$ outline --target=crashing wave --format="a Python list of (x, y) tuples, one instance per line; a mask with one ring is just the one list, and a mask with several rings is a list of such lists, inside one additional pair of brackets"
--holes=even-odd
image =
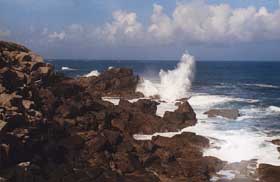
[(72, 71), (76, 70), (76, 69), (68, 67), (63, 66), (62, 68), (61, 66), (61, 70), (66, 71)]
[(268, 109), (268, 111), (273, 112), (277, 112), (278, 113), (279, 112), (280, 114), (280, 107), (274, 106), (269, 106)]
[(98, 76), (101, 74), (96, 70), (92, 70), (92, 71), (84, 75), (84, 77)]
[(274, 88), (277, 89), (275, 88), (280, 88), (279, 86), (272, 85), (268, 84), (244, 84), (247, 86), (251, 86), (263, 88)]
[(194, 76), (195, 68), (195, 58), (187, 53), (184, 53), (180, 61), (177, 65), (175, 69), (166, 71), (162, 70), (159, 73), (160, 81), (159, 85), (154, 83), (149, 80), (145, 79), (138, 85), (137, 90), (138, 91), (142, 92), (144, 95), (148, 97), (158, 95), (161, 99), (166, 100), (174, 100), (186, 97), (187, 92), (190, 90)]

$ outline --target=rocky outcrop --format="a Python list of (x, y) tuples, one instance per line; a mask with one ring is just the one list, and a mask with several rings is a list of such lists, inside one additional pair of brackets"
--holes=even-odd
[(275, 166), (267, 164), (260, 164), (258, 168), (259, 180), (265, 182), (278, 182), (280, 178), (280, 166)]
[(134, 76), (133, 71), (132, 69), (126, 68), (112, 68), (102, 72), (99, 76), (83, 77), (80, 78), (80, 82), (82, 82), (84, 87), (85, 87), (88, 92), (94, 95), (106, 96), (115, 97), (120, 97), (128, 99), (131, 98), (139, 97), (143, 97), (143, 94), (139, 93), (140, 92), (135, 92), (139, 79), (139, 76)]
[(195, 125), (197, 121), (195, 112), (194, 112), (192, 108), (189, 104), (188, 101), (183, 101), (183, 102), (178, 104), (178, 110), (177, 108), (174, 112), (166, 111), (163, 117), (164, 120), (166, 121), (165, 126), (168, 131), (172, 131), (185, 128), (186, 127)]
[(210, 117), (215, 117), (219, 116), (230, 119), (237, 119), (240, 115), (238, 110), (236, 109), (212, 109), (208, 111), (203, 114), (207, 114), (209, 118)]
[(104, 72), (99, 77), (79, 78), (67, 78), (54, 72), (52, 66), (43, 62), (42, 58), (23, 46), (7, 42), (0, 42), (0, 136), (0, 181), (114, 181), (209, 181), (212, 175), (225, 164), (218, 159), (211, 157), (203, 157), (202, 150), (210, 144), (207, 138), (190, 133), (185, 133), (169, 138), (156, 136), (150, 141), (137, 141), (133, 138), (133, 134), (140, 133), (149, 134), (161, 131), (174, 131), (186, 126), (193, 125), (196, 121), (195, 114), (187, 101), (182, 102), (176, 111), (167, 113), (163, 118), (156, 116), (157, 102), (144, 99), (131, 103), (126, 100), (122, 99), (118, 105), (102, 100), (100, 96), (138, 97), (142, 95), (134, 92), (139, 78), (133, 75), (131, 69), (111, 69)]

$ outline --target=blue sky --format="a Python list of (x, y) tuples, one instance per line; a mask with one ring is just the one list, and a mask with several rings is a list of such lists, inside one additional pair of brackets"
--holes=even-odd
[(195, 0), (190, 1), (156, 0), (81, 0), (0, 0), (0, 39), (15, 41), (23, 44), (47, 58), (120, 59), (178, 59), (186, 49), (198, 59), (209, 60), (280, 60), (280, 13), (278, 0)]

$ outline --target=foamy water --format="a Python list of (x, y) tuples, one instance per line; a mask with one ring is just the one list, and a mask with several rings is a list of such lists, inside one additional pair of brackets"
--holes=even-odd
[[(159, 77), (160, 81), (156, 82), (151, 79), (144, 78), (144, 81), (139, 85), (138, 90), (143, 92), (147, 96), (158, 95), (165, 101), (158, 106), (157, 115), (163, 116), (165, 111), (173, 111), (177, 108), (175, 105), (175, 100), (181, 98), (192, 95), (189, 101), (197, 114), (198, 122), (195, 126), (186, 128), (179, 132), (163, 133), (156, 133), (152, 135), (133, 135), (138, 140), (150, 140), (154, 136), (158, 135), (170, 137), (185, 131), (192, 132), (209, 138), (212, 146), (204, 151), (204, 156), (214, 156), (229, 162), (238, 162), (245, 160), (257, 159), (259, 163), (266, 163), (274, 165), (280, 165), (279, 154), (277, 150), (277, 146), (272, 144), (270, 141), (280, 136), (269, 136), (263, 131), (254, 127), (256, 119), (260, 120), (269, 116), (277, 114), (280, 114), (280, 108), (276, 106), (262, 107), (258, 105), (261, 101), (257, 99), (248, 99), (225, 95), (214, 95), (206, 93), (190, 93), (191, 81), (193, 77), (194, 69), (194, 59), (192, 56), (185, 54), (182, 57), (180, 62), (174, 70), (164, 71), (160, 71)], [(215, 118), (209, 118), (202, 113), (214, 108), (236, 108), (237, 105), (241, 115), (241, 116), (235, 120), (228, 119), (219, 117)], [(276, 86), (264, 84), (247, 84), (246, 86), (269, 88), (275, 89)], [(222, 89), (226, 88), (228, 85), (223, 85)]]
[(144, 78), (142, 83), (138, 85), (137, 90), (138, 91), (142, 92), (146, 97), (150, 96), (159, 95), (161, 99), (168, 101), (173, 101), (177, 99), (177, 98), (181, 98), (185, 97), (189, 90), (190, 90), (195, 70), (195, 58), (187, 53), (185, 53), (181, 58), (180, 62), (177, 65), (175, 69), (166, 71), (164, 70), (160, 70), (159, 74), (160, 82), (158, 83), (154, 83), (148, 79)]
[[(152, 135), (133, 135), (138, 140), (150, 140), (154, 136), (159, 135), (167, 137), (171, 137), (177, 134), (184, 132), (194, 132), (199, 135), (205, 136), (210, 140), (211, 146), (209, 149), (205, 149), (204, 154), (206, 156), (213, 156), (217, 157), (222, 160), (229, 162), (238, 162), (245, 160), (258, 159), (258, 163), (266, 163), (274, 165), (280, 165), (279, 154), (277, 150), (277, 146), (271, 143), (270, 141), (277, 138), (279, 136), (268, 137), (264, 132), (258, 131), (253, 131), (249, 128), (244, 128), (233, 130), (223, 130), (219, 129), (219, 125), (227, 125), (228, 122), (237, 122), (222, 118), (208, 118), (202, 113), (219, 104), (229, 102), (235, 100), (239, 101), (241, 99), (227, 98), (226, 96), (198, 95), (192, 97), (189, 101), (193, 107), (197, 115), (198, 121), (196, 125), (192, 127), (188, 127), (178, 132), (160, 133), (156, 133)], [(162, 116), (165, 111), (171, 111), (177, 108), (171, 101), (166, 103), (161, 103), (158, 107), (157, 111), (158, 115)], [(245, 116), (244, 119), (240, 119), (239, 121), (243, 122), (251, 116)], [(209, 99), (205, 98), (209, 96)]]
[(98, 76), (101, 74), (96, 70), (92, 70), (92, 71), (84, 75), (84, 77)]
[(67, 71), (72, 71), (76, 70), (76, 69), (64, 66), (60, 68), (62, 69), (60, 70)]

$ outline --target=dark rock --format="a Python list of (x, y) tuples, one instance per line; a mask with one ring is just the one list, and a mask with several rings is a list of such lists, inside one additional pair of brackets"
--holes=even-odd
[(267, 164), (260, 164), (258, 168), (258, 172), (260, 181), (267, 182), (278, 182), (280, 178), (280, 168), (279, 166), (275, 166)]
[(139, 80), (139, 76), (134, 76), (133, 73), (132, 69), (124, 68), (113, 68), (103, 72), (97, 77), (86, 77), (80, 78), (81, 82), (82, 82), (84, 87), (86, 87), (87, 91), (93, 95), (100, 95), (96, 92), (101, 93), (99, 94), (103, 96), (120, 97), (142, 97), (143, 95), (144, 94), (136, 93), (135, 91)]
[(159, 105), (159, 103), (151, 100), (145, 99), (141, 99), (136, 102), (132, 104), (134, 105), (134, 106), (140, 109), (143, 113), (152, 114), (156, 114), (157, 109), (157, 105)]
[(168, 131), (176, 131), (176, 129), (182, 129), (186, 127), (195, 125), (197, 121), (196, 119), (196, 115), (195, 113), (187, 101), (183, 102), (184, 103), (179, 104), (178, 109), (177, 108), (174, 112), (166, 111), (164, 114), (163, 119), (166, 121), (164, 127), (167, 128)]
[[(99, 76), (84, 78), (68, 78), (53, 71), (53, 66), (44, 63), (43, 58), (23, 46), (12, 43), (0, 41), (0, 175), (8, 181), (117, 181), (209, 181), (212, 175), (221, 168), (223, 162), (215, 158), (202, 156), (202, 150), (210, 145), (208, 139), (191, 133), (183, 133), (170, 138), (164, 137), (153, 137), (151, 141), (136, 141), (132, 135), (142, 133), (149, 134), (165, 131), (174, 131), (196, 124), (196, 115), (186, 100), (181, 100), (176, 111), (165, 113), (163, 118), (156, 116), (158, 102), (140, 98), (137, 102), (131, 103), (124, 99), (141, 97), (144, 95), (135, 91), (139, 80), (138, 76), (134, 75), (132, 69), (122, 68), (115, 68), (104, 71)], [(103, 96), (112, 96), (121, 97), (119, 105), (115, 105), (100, 98)]]
[(240, 116), (240, 115), (238, 110), (234, 109), (212, 109), (208, 111), (203, 114), (207, 114), (209, 118), (210, 117), (215, 117), (220, 116), (231, 119), (238, 119), (236, 118)]
[(274, 143), (272, 144), (276, 145), (280, 146), (280, 139), (274, 139), (276, 140), (272, 140), (271, 143)]

